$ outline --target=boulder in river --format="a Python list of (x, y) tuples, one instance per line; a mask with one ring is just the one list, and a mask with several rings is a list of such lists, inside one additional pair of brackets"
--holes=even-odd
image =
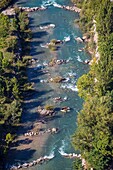
[(51, 82), (56, 83), (60, 83), (66, 80), (66, 79), (60, 76), (56, 76), (58, 77), (51, 78), (50, 81)]
[(40, 106), (39, 105), (37, 110), (40, 114), (40, 116), (53, 116), (55, 113), (54, 109), (47, 109)]
[(66, 106), (61, 108), (61, 112), (70, 112), (70, 108)]
[(58, 128), (52, 128), (51, 131), (51, 133), (58, 133)]

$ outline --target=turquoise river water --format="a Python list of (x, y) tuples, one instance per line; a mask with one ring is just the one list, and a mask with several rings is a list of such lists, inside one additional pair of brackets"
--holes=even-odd
[[(54, 158), (46, 164), (41, 165), (37, 165), (31, 168), (26, 168), (32, 170), (72, 170), (72, 161), (74, 160), (64, 158), (59, 152), (74, 153), (78, 153), (73, 148), (71, 142), (71, 137), (74, 132), (76, 128), (76, 120), (77, 114), (82, 107), (82, 99), (79, 98), (76, 85), (77, 79), (82, 75), (88, 71), (88, 66), (81, 61), (91, 58), (85, 51), (79, 51), (79, 49), (84, 47), (84, 44), (80, 43), (76, 43), (75, 37), (82, 37), (82, 34), (78, 25), (74, 23), (74, 20), (79, 18), (78, 13), (69, 11), (55, 7), (51, 4), (57, 3), (63, 5), (68, 5), (72, 6), (71, 0), (52, 0), (48, 1), (38, 0), (19, 0), (16, 4), (20, 6), (29, 7), (34, 7), (43, 5), (48, 6), (48, 9), (41, 11), (37, 11), (29, 13), (30, 23), (30, 27), (33, 33), (33, 37), (31, 43), (31, 57), (38, 60), (38, 62), (28, 68), (28, 77), (30, 82), (34, 82), (35, 86), (36, 92), (27, 99), (32, 101), (27, 103), (26, 103), (24, 107), (24, 112), (22, 118), (22, 123), (25, 124), (25, 128), (20, 128), (19, 135), (24, 132), (28, 129), (38, 120), (37, 111), (37, 106), (43, 106), (47, 104), (59, 107), (68, 106), (71, 108), (71, 111), (63, 114), (62, 112), (58, 111), (56, 117), (48, 121), (47, 126), (48, 128), (53, 127), (58, 127), (61, 131), (57, 134), (53, 135), (49, 135), (46, 140), (45, 144), (40, 152), (39, 151), (36, 146), (35, 149), (24, 149), (20, 151), (12, 150), (10, 157), (10, 165), (20, 161), (29, 162), (38, 158), (41, 156), (47, 155), (54, 154)], [(64, 40), (67, 36), (70, 40), (61, 45), (57, 52), (50, 52), (50, 50), (41, 46), (46, 43), (53, 39), (57, 39)], [(54, 57), (58, 59), (64, 59), (68, 61), (68, 63), (48, 68), (49, 67), (45, 65)], [(57, 76), (61, 76), (68, 79), (63, 83), (48, 83), (42, 81)], [(40, 30), (40, 25), (47, 24), (49, 23), (55, 25), (55, 28), (51, 28), (44, 30)], [(54, 103), (53, 98), (59, 96), (63, 98), (67, 97), (67, 101)], [(41, 67), (49, 71), (49, 74), (42, 74), (40, 71)], [(36, 141), (34, 144), (37, 145), (39, 141)], [(25, 145), (25, 141), (20, 141), (23, 142)]]

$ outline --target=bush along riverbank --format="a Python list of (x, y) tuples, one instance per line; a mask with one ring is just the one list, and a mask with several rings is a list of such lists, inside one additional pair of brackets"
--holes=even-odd
[(0, 163), (1, 169), (3, 169), (3, 165), (5, 158), (5, 157), (13, 139), (14, 139), (16, 131), (20, 121), (22, 110), (23, 95), (27, 93), (30, 88), (32, 91), (32, 87), (27, 83), (26, 68), (26, 67), (29, 62), (27, 62), (31, 59), (28, 55), (27, 57), (29, 50), (29, 43), (31, 36), (31, 32), (28, 27), (29, 23), (28, 15), (26, 12), (22, 12), (18, 9), (16, 7), (15, 11), (15, 15), (10, 17), (2, 14), (1, 12), (0, 17), (0, 69), (0, 133)]
[[(79, 94), (84, 100), (83, 108), (78, 115), (77, 124), (77, 129), (73, 137), (72, 141), (75, 149), (80, 151), (81, 155), (84, 160), (83, 166), (79, 166), (81, 161), (76, 160), (74, 166), (79, 169), (85, 169), (90, 170), (88, 169), (101, 170), (108, 170), (113, 169), (113, 3), (108, 0), (83, 1), (73, 0), (76, 4), (77, 2), (80, 8), (81, 6), (80, 21), (80, 25), (85, 33), (90, 37), (92, 36), (91, 41), (94, 37), (94, 26), (96, 26), (96, 31), (98, 35), (98, 41), (96, 45), (92, 48), (94, 52), (92, 57), (93, 59), (88, 73), (79, 78), (77, 85)], [(95, 56), (95, 51), (98, 44), (98, 49), (99, 57)], [(89, 46), (95, 42), (89, 41)], [(95, 25), (94, 23), (95, 20)]]

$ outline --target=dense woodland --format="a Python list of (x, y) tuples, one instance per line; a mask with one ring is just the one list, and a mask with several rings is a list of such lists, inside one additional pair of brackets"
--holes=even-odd
[(22, 13), (19, 9), (15, 9), (15, 15), (13, 16), (6, 16), (1, 13), (0, 14), (0, 159), (0, 166), (3, 162), (4, 158), (6, 155), (11, 143), (14, 138), (16, 133), (15, 133), (20, 121), (22, 111), (22, 107), (23, 97), (27, 93), (30, 88), (29, 83), (27, 83), (26, 68), (26, 66), (30, 57), (25, 55), (29, 52), (29, 48), (28, 44), (30, 40), (31, 36), (31, 33), (28, 27), (29, 23), (29, 21), (27, 13), (23, 12)]
[[(98, 33), (98, 49), (100, 56), (96, 57), (93, 54), (92, 64), (90, 67), (90, 71), (86, 74), (79, 78), (77, 85), (79, 90), (79, 94), (84, 100), (83, 108), (78, 115), (77, 124), (77, 129), (73, 137), (73, 144), (76, 150), (80, 151), (82, 156), (86, 161), (86, 169), (90, 170), (91, 166), (94, 170), (113, 170), (113, 2), (110, 2), (110, 0), (93, 0), (95, 1), (87, 0), (73, 0), (78, 6), (82, 8), (80, 15), (80, 19), (79, 23), (84, 33), (85, 32), (93, 41), (94, 27), (94, 19), (96, 24), (96, 29)], [(75, 163), (75, 169), (82, 170), (83, 167), (80, 166), (80, 162), (78, 159)], [(92, 49), (95, 51), (95, 44)]]

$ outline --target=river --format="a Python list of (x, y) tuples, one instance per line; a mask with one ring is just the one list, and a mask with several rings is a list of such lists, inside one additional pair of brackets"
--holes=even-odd
[[(30, 23), (30, 27), (33, 33), (33, 37), (31, 43), (31, 56), (39, 61), (33, 65), (28, 67), (27, 71), (28, 77), (30, 82), (34, 82), (36, 92), (28, 98), (26, 98), (26, 104), (24, 104), (24, 112), (22, 116), (22, 120), (23, 126), (19, 130), (18, 135), (22, 135), (22, 133), (29, 129), (32, 129), (33, 124), (38, 121), (37, 106), (42, 105), (40, 106), (51, 105), (58, 107), (69, 106), (71, 109), (71, 111), (67, 113), (63, 113), (58, 110), (56, 117), (48, 121), (46, 128), (58, 127), (61, 130), (58, 134), (46, 136), (43, 140), (45, 140), (43, 146), (38, 147), (41, 143), (38, 138), (27, 140), (20, 140), (15, 145), (16, 145), (15, 149), (13, 148), (10, 153), (10, 159), (9, 163), (11, 164), (19, 162), (29, 162), (38, 158), (41, 156), (53, 154), (55, 155), (54, 159), (53, 159), (46, 164), (41, 165), (37, 165), (31, 168), (26, 168), (32, 170), (72, 170), (72, 160), (64, 158), (59, 152), (74, 153), (78, 153), (73, 148), (71, 144), (71, 137), (74, 132), (76, 128), (76, 118), (79, 111), (82, 107), (82, 99), (79, 98), (76, 85), (77, 79), (82, 75), (88, 71), (88, 66), (81, 61), (91, 58), (85, 51), (79, 51), (79, 49), (84, 47), (84, 44), (78, 43), (75, 39), (75, 37), (82, 37), (82, 34), (78, 25), (74, 23), (74, 20), (79, 18), (78, 13), (73, 12), (62, 9), (57, 8), (52, 5), (55, 2), (62, 5), (68, 5), (72, 6), (71, 0), (49, 0), (51, 1), (35, 0), (30, 1), (28, 0), (19, 0), (16, 5), (27, 7), (41, 6), (42, 5), (48, 6), (48, 9), (41, 11), (37, 11), (29, 13)], [(70, 41), (68, 41), (61, 45), (58, 51), (52, 52), (48, 49), (40, 46), (48, 42), (52, 39), (57, 39), (64, 40), (66, 37), (70, 37)], [(49, 62), (54, 57), (61, 59), (68, 60), (68, 63), (59, 65), (49, 68), (44, 64)], [(42, 83), (42, 81), (51, 78), (49, 77), (61, 76), (67, 78), (67, 82), (63, 83)], [(46, 30), (41, 30), (39, 26), (48, 23), (55, 24), (55, 28), (51, 28)], [(67, 97), (67, 101), (54, 103), (53, 98), (59, 96), (63, 98)], [(39, 69), (40, 69), (40, 65), (44, 67), (44, 69), (49, 71), (49, 74), (42, 74)], [(28, 143), (32, 143), (31, 148), (25, 148)], [(22, 146), (20, 150), (16, 150), (17, 146)], [(34, 144), (31, 142), (35, 140)]]

